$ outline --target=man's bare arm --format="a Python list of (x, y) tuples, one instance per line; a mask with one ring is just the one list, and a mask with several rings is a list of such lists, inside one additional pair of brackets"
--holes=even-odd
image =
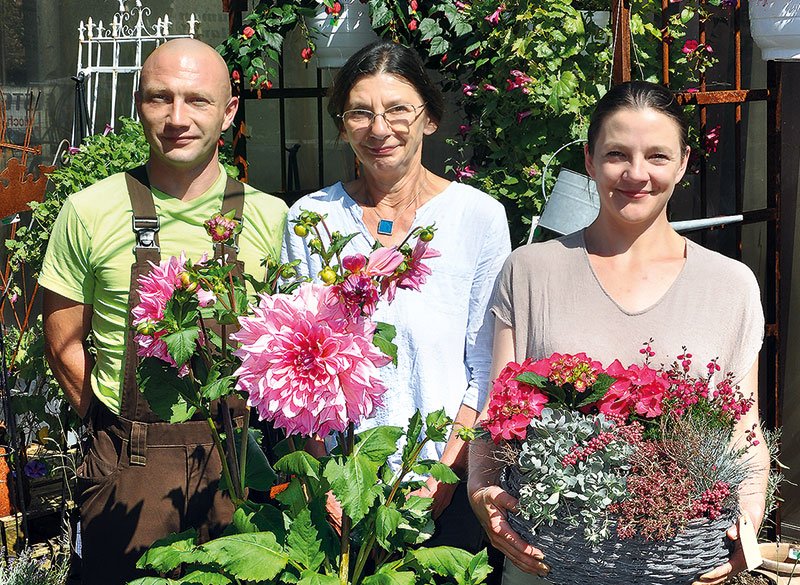
[(85, 342), (91, 329), (92, 306), (76, 302), (44, 288), (43, 301), (43, 318), (45, 338), (45, 351), (48, 362), (68, 401), (81, 418), (85, 418), (92, 395), (90, 377), (94, 364), (94, 360), (87, 350)]

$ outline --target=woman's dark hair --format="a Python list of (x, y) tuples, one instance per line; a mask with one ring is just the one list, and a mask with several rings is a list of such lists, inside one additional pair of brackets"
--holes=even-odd
[(340, 131), (344, 130), (342, 120), (338, 116), (343, 112), (351, 90), (361, 77), (383, 73), (394, 75), (403, 79), (413, 86), (423, 99), (428, 117), (437, 124), (441, 122), (444, 112), (444, 100), (440, 90), (429, 77), (421, 60), (415, 51), (398, 43), (380, 40), (364, 47), (348, 59), (344, 66), (339, 70), (329, 91), (328, 111)]
[(631, 81), (616, 85), (599, 100), (592, 115), (588, 131), (588, 151), (593, 154), (596, 141), (602, 127), (607, 118), (619, 110), (624, 108), (637, 110), (651, 108), (667, 116), (675, 121), (679, 129), (681, 148), (684, 154), (688, 145), (688, 124), (682, 108), (677, 102), (672, 92), (664, 86), (642, 81)]

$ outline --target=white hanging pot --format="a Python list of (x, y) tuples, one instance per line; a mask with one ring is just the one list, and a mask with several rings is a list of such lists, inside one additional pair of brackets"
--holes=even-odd
[(785, 61), (800, 60), (800, 3), (796, 0), (749, 0), (749, 13), (752, 37), (761, 50), (763, 59)]
[(324, 5), (320, 4), (317, 15), (312, 19), (307, 19), (307, 25), (318, 32), (314, 40), (316, 47), (315, 54), (318, 60), (318, 67), (325, 68), (335, 68), (342, 67), (349, 57), (363, 47), (378, 39), (377, 34), (372, 30), (369, 12), (369, 4), (363, 3), (359, 0), (339, 0), (342, 6), (342, 10), (336, 18), (325, 12)]

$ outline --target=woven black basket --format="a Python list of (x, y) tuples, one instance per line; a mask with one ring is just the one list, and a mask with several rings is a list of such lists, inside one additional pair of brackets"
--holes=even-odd
[[(612, 536), (594, 545), (585, 540), (583, 526), (574, 527), (565, 522), (555, 521), (551, 527), (545, 522), (536, 527), (536, 535), (531, 534), (531, 523), (519, 515), (508, 514), (509, 525), (527, 542), (544, 553), (544, 561), (552, 568), (547, 579), (559, 585), (689, 585), (700, 575), (728, 561), (732, 551), (732, 542), (726, 535), (726, 531), (735, 521), (737, 515), (735, 510), (713, 521), (701, 519), (690, 522), (687, 528), (668, 541), (649, 541), (639, 537), (620, 540), (612, 527)], [(502, 487), (516, 497), (519, 493), (521, 475), (515, 466), (505, 468), (501, 478)]]

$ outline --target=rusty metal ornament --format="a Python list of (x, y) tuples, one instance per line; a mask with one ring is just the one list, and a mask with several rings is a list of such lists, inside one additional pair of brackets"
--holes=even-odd
[(20, 159), (14, 156), (9, 157), (5, 167), (0, 173), (0, 220), (30, 209), (30, 201), (43, 202), (47, 180), (47, 176), (55, 170), (55, 166), (38, 165), (39, 177), (35, 179), (33, 174), (27, 172), (27, 154), (41, 154), (42, 150), (41, 144), (31, 148), (30, 144), (36, 111), (38, 104), (38, 96), (34, 99), (32, 91), (30, 95), (26, 119), (26, 132), (23, 146), (7, 142), (6, 135), (7, 124), (5, 102), (2, 90), (0, 90), (0, 150), (7, 149), (21, 153)]

